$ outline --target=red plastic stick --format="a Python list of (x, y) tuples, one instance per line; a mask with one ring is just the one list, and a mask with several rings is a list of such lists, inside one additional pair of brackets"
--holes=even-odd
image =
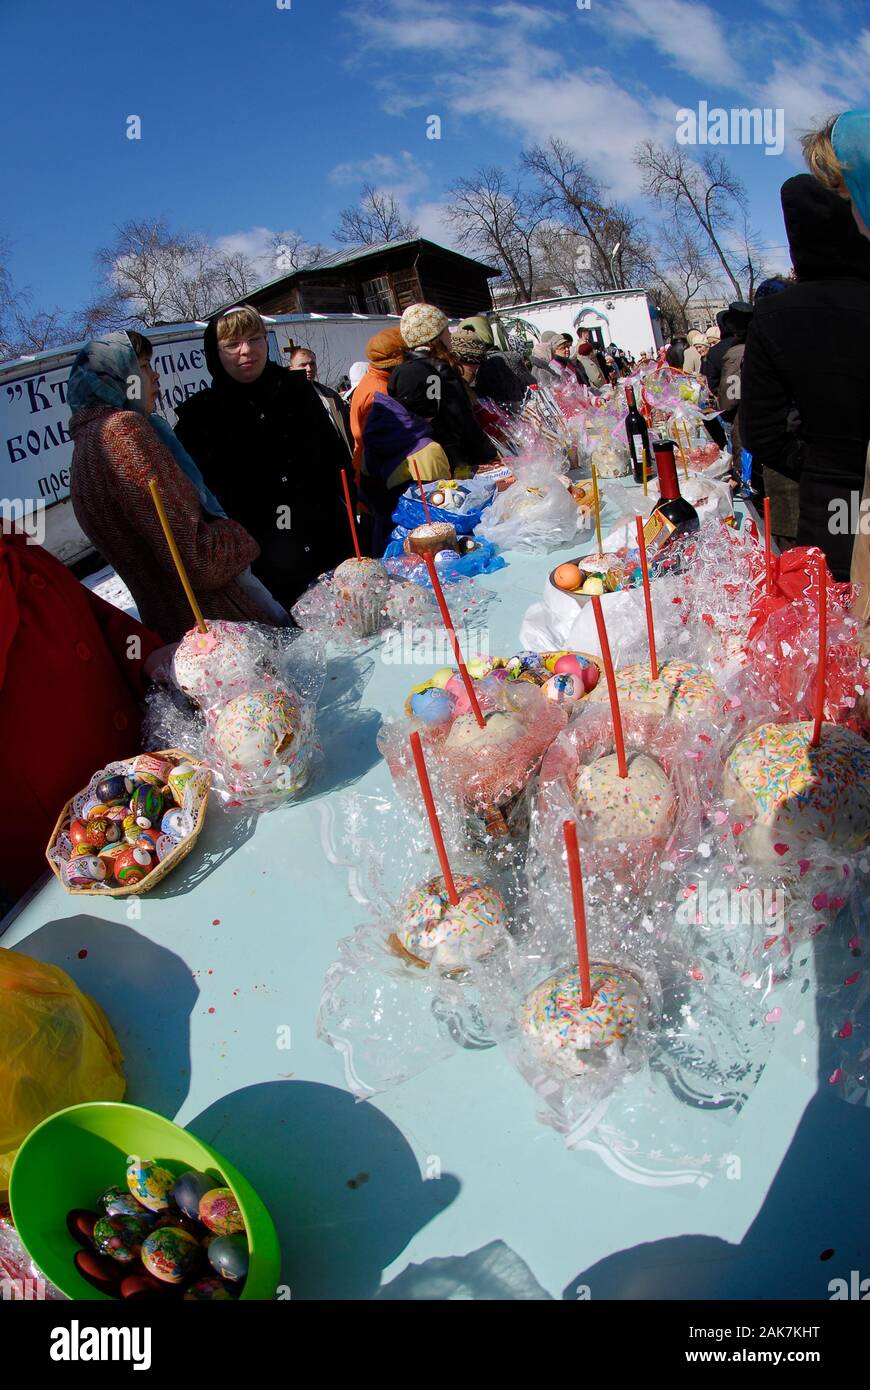
[(485, 721), (470, 677), (465, 664), (439, 579), (435, 567), (433, 557), (427, 552), (424, 557), (440, 613), (453, 649), (455, 659), (473, 712), (480, 728), (485, 728)]
[(347, 511), (356, 559), (361, 559), (361, 554), (357, 534), (355, 520), (350, 495), (347, 473), (345, 469), (341, 470), (342, 481)]
[(415, 475), (417, 479), (419, 489), (422, 503), (427, 520), (427, 523), (431, 524), (431, 515), (429, 511), (427, 499), (425, 493), (421, 479), (416, 459), (412, 459)]
[(769, 497), (765, 497), (763, 503), (765, 558), (766, 593), (770, 595), (773, 591), (773, 575), (770, 501)]
[(819, 591), (819, 611), (818, 615), (819, 637), (819, 654), (816, 686), (814, 728), (810, 746), (816, 748), (820, 745), (826, 689), (827, 620), (826, 587), (826, 561), (824, 555), (820, 555), (818, 565)]
[(430, 826), (449, 901), (453, 905), (458, 905), (459, 899), (446, 851), (440, 824), (435, 805), (419, 733), (415, 731), (410, 736), (410, 746)]
[(615, 748), (619, 777), (626, 778), (628, 774), (621, 718), (616, 687), (615, 675), (600, 598), (594, 594), (591, 599), (604, 665), (612, 716)]
[(658, 680), (658, 669), (649, 575), (642, 516), (636, 516), (636, 525), (643, 584), (650, 656), (651, 678), (654, 681)]
[(562, 823), (568, 862), (579, 970), (581, 981), (581, 1006), (586, 1009), (592, 1005), (592, 992), (587, 940), (584, 893), (575, 821), (566, 820)]

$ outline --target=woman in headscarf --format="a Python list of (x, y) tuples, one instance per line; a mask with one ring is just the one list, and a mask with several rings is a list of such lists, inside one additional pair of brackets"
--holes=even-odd
[(564, 374), (558, 362), (553, 356), (553, 341), (560, 335), (548, 330), (533, 346), (531, 354), (531, 370), (534, 380), (539, 386), (550, 387), (560, 384), (563, 379)]
[(304, 370), (290, 370), (269, 359), (266, 327), (256, 308), (243, 304), (210, 319), (203, 336), (203, 348), (213, 383), (179, 406), (175, 433), (229, 514), (249, 531), (261, 549), (253, 572), (288, 611), (311, 582), (349, 556), (352, 550), (342, 490), (341, 469), (349, 465), (348, 453)]
[(476, 420), (468, 393), (452, 353), (447, 316), (436, 306), (417, 302), (405, 309), (400, 322), (400, 329), (407, 352), (405, 360), (390, 373), (388, 393), (412, 414), (431, 422), (432, 439), (441, 445), (449, 460), (452, 473), (495, 461), (499, 452)]
[(371, 337), (366, 345), (367, 369), (353, 392), (350, 404), (350, 419), (354, 445), (353, 456), (353, 468), (356, 481), (359, 487), (363, 463), (363, 437), (366, 421), (376, 392), (387, 394), (389, 377), (394, 367), (404, 360), (405, 347), (399, 327), (384, 329)]
[(181, 555), (204, 616), (234, 620), (272, 621), (268, 595), (247, 590), (243, 576), (258, 553), (257, 544), (241, 525), (228, 519), (206, 488), (198, 469), (175, 439), (165, 420), (152, 414), (160, 378), (150, 365), (151, 345), (142, 335), (117, 331), (87, 343), (75, 359), (69, 378), (70, 433), (75, 445), (71, 467), (71, 498), (77, 521), (94, 546), (128, 586), (144, 623), (168, 641), (179, 639), (193, 622), (148, 486), (155, 478)]

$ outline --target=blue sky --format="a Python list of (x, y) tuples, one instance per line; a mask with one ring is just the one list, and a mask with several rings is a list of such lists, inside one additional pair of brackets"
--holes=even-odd
[[(794, 136), (817, 118), (870, 100), (870, 4), (865, 0), (722, 0), (713, 6), (689, 0), (593, 0), (585, 11), (571, 0), (293, 0), (252, 0), (42, 1), (3, 0), (0, 10), (0, 45), (5, 56), (2, 113), (5, 195), (0, 206), (0, 237), (10, 245), (9, 265), (17, 286), (31, 288), (36, 305), (74, 310), (96, 286), (95, 249), (112, 241), (114, 227), (128, 217), (164, 215), (170, 223), (255, 254), (265, 249), (270, 231), (292, 228), (312, 240), (330, 241), (340, 207), (352, 202), (364, 178), (393, 190), (429, 237), (449, 240), (441, 212), (447, 183), (483, 163), (512, 164), (523, 145), (557, 135), (574, 145), (618, 197), (641, 206), (631, 149), (643, 137), (673, 139), (676, 109), (699, 104), (783, 108), (787, 147), (778, 157), (751, 146), (722, 150), (749, 189), (753, 222), (772, 248), (783, 247), (778, 192), (782, 180), (803, 168)], [(133, 113), (142, 119), (142, 140), (126, 139), (126, 118)], [(427, 116), (441, 116), (442, 139), (426, 139)], [(771, 261), (786, 265), (785, 249), (773, 250)]]

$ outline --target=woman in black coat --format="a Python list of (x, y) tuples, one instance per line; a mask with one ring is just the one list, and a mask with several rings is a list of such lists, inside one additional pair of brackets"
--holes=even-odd
[(853, 494), (861, 497), (870, 427), (870, 244), (859, 234), (847, 202), (806, 174), (787, 179), (780, 193), (796, 283), (757, 304), (743, 362), (740, 416), (745, 446), (753, 456), (753, 468), (768, 468), (787, 475), (793, 472), (796, 454), (793, 410), (798, 412), (803, 449), (800, 458), (798, 544), (820, 546), (836, 579), (848, 581), (854, 535), (837, 525), (840, 502), (849, 507)]
[(175, 433), (199, 466), (207, 483), (230, 517), (243, 524), (260, 545), (261, 553), (252, 569), (287, 610), (314, 579), (347, 557), (351, 549), (339, 470), (350, 460), (316, 392), (302, 371), (291, 371), (268, 360), (267, 330), (256, 310), (243, 305), (210, 321), (204, 333), (204, 352), (213, 383), (180, 406)]
[(447, 317), (435, 306), (415, 303), (405, 310), (400, 323), (400, 332), (409, 351), (407, 359), (392, 370), (388, 384), (388, 393), (412, 414), (430, 422), (432, 439), (444, 449), (453, 472), (460, 467), (475, 467), (498, 458), (498, 450), (476, 420), (470, 395), (454, 361), (451, 349)]

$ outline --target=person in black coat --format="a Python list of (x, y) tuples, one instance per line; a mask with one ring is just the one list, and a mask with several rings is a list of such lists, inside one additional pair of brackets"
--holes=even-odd
[(726, 352), (736, 341), (733, 322), (728, 311), (721, 311), (715, 316), (720, 332), (720, 340), (712, 344), (703, 361), (701, 370), (708, 383), (712, 395), (718, 397), (723, 360)]
[(407, 359), (392, 370), (388, 383), (388, 393), (413, 415), (430, 422), (432, 439), (444, 449), (453, 472), (459, 468), (474, 467), (498, 459), (498, 450), (475, 419), (472, 402), (464, 381), (454, 364), (446, 315), (435, 306), (417, 303), (404, 310), (400, 323), (400, 332), (409, 351)]
[(265, 325), (255, 309), (243, 305), (209, 321), (202, 342), (213, 384), (179, 406), (175, 433), (199, 467), (207, 483), (230, 517), (244, 525), (260, 546), (261, 555), (251, 568), (288, 611), (312, 581), (347, 557), (351, 549), (339, 470), (350, 462), (316, 392), (302, 371), (291, 371), (269, 360)]
[(798, 544), (821, 547), (836, 580), (848, 580), (854, 536), (832, 528), (838, 501), (861, 495), (870, 429), (870, 244), (859, 234), (847, 202), (806, 174), (788, 179), (780, 191), (784, 218), (797, 283), (757, 304), (743, 363), (741, 417), (745, 446), (753, 454), (753, 465), (787, 474), (794, 469), (794, 409), (799, 417), (803, 448), (799, 479)]

